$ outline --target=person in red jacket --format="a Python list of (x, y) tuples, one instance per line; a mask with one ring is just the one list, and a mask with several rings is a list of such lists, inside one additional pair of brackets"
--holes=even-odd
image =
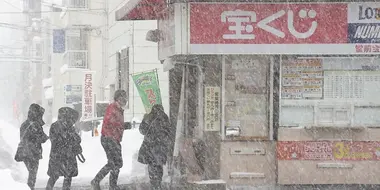
[(122, 90), (116, 90), (114, 97), (114, 102), (110, 104), (107, 108), (104, 116), (102, 129), (101, 134), (101, 143), (104, 149), (107, 156), (108, 161), (106, 165), (99, 171), (95, 177), (91, 182), (91, 185), (94, 190), (100, 190), (100, 181), (110, 172), (109, 181), (109, 190), (118, 190), (120, 189), (117, 185), (118, 178), (120, 169), (123, 165), (123, 162), (121, 148), (121, 143), (123, 135), (124, 130), (132, 128), (130, 122), (124, 122), (124, 112), (123, 108), (127, 102), (127, 96), (126, 91)]

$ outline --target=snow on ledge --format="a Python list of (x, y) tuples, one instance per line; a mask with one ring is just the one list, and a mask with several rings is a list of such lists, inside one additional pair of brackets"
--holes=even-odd
[(54, 95), (54, 88), (52, 87), (50, 87), (46, 89), (44, 93), (45, 97), (45, 99), (49, 100), (52, 99), (53, 99)]
[(66, 72), (73, 71), (79, 71), (81, 72), (89, 70), (90, 69), (75, 68), (68, 68), (70, 67), (66, 64), (64, 64), (60, 69), (61, 74), (65, 74)]
[(46, 78), (42, 80), (43, 89), (44, 88), (51, 87), (53, 84), (53, 80), (51, 76), (50, 78)]
[(207, 180), (193, 182), (196, 184), (223, 184), (227, 183), (223, 180), (219, 179), (220, 180)]

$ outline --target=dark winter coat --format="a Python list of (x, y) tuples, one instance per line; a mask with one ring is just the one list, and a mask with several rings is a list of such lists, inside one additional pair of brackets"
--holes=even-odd
[(37, 104), (32, 104), (29, 108), (27, 121), (23, 122), (20, 128), (20, 141), (15, 157), (16, 161), (37, 160), (42, 159), (42, 143), (44, 143), (48, 140), (48, 136), (44, 132), (42, 126), (45, 124), (42, 118), (45, 110)]
[(152, 109), (151, 113), (144, 117), (142, 122), (139, 127), (140, 133), (144, 135), (144, 139), (139, 151), (138, 160), (139, 162), (144, 164), (161, 165), (165, 165), (167, 161), (168, 155), (174, 144), (174, 138), (173, 133), (168, 116), (164, 113), (162, 105), (155, 105)]
[(78, 169), (76, 157), (82, 150), (80, 143), (81, 143), (81, 138), (76, 132), (74, 126), (75, 122), (79, 119), (79, 113), (73, 109), (68, 107), (64, 107), (59, 109), (58, 117), (58, 121), (52, 124), (49, 134), (51, 142), (51, 149), (49, 163), (48, 172), (47, 172), (49, 176), (57, 176), (74, 177), (78, 175)]

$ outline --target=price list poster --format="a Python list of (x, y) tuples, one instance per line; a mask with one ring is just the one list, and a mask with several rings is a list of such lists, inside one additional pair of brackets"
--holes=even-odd
[(322, 61), (319, 59), (298, 59), (294, 60), (287, 60), (282, 63), (282, 82), (281, 95), (282, 99), (297, 99), (322, 98), (323, 94), (323, 70)]

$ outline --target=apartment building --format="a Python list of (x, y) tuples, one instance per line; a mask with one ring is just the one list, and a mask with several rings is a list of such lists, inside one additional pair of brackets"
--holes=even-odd
[(131, 77), (132, 74), (151, 70), (157, 69), (159, 79), (159, 83), (161, 91), (162, 102), (166, 112), (168, 113), (169, 109), (169, 81), (167, 73), (163, 72), (162, 65), (158, 58), (158, 52), (157, 43), (151, 42), (146, 40), (146, 35), (149, 30), (157, 29), (157, 20), (141, 21), (133, 21), (117, 22), (115, 19), (115, 11), (124, 5), (128, 0), (108, 0), (108, 7), (109, 38), (108, 53), (108, 73), (106, 83), (106, 91), (105, 96), (107, 100), (111, 100), (115, 90), (121, 88), (129, 91), (129, 104), (125, 112), (125, 116), (126, 120), (131, 120), (134, 118), (137, 120), (141, 120), (145, 111), (145, 110), (138, 92)]
[(44, 71), (46, 75), (43, 80), (44, 94), (44, 106), (51, 106), (51, 116), (53, 121), (57, 116), (57, 112), (60, 107), (67, 106), (73, 107), (73, 105), (83, 100), (83, 95), (84, 75), (90, 71), (92, 72), (92, 79), (91, 84), (92, 88), (91, 92), (92, 105), (95, 101), (100, 101), (104, 99), (104, 84), (106, 73), (103, 72), (107, 61), (107, 33), (107, 17), (106, 10), (107, 3), (102, 1), (78, 0), (73, 0), (43, 2), (45, 7), (50, 7), (47, 20), (44, 21), (49, 24), (50, 38), (45, 39), (45, 44), (49, 44), (47, 59), (51, 62), (51, 67)]

